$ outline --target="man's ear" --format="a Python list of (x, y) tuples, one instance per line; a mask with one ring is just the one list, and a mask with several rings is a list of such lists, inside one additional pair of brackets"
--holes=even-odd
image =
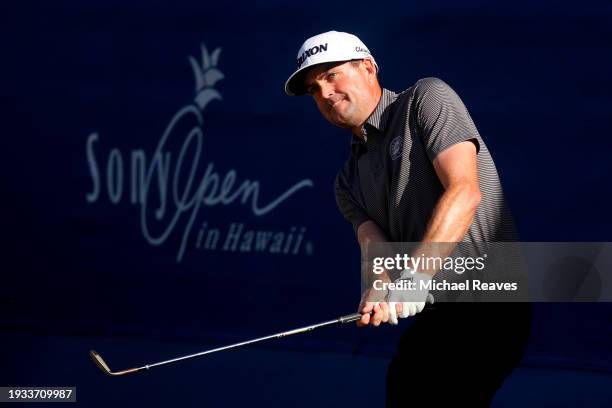
[(363, 60), (363, 65), (366, 70), (367, 71), (370, 78), (375, 79), (377, 74), (376, 66), (373, 63), (371, 59), (367, 58)]

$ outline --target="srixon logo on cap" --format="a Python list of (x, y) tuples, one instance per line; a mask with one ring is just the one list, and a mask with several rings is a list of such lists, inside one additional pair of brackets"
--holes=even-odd
[(320, 52), (327, 51), (328, 43), (327, 43), (319, 45), (304, 51), (301, 56), (297, 59), (297, 64), (298, 70), (301, 66), (301, 65), (305, 62), (307, 58)]

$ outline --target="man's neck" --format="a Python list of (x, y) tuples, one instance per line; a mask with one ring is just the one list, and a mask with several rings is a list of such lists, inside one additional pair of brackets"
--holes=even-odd
[(382, 96), (382, 88), (379, 84), (374, 91), (375, 95), (372, 99), (374, 101), (372, 105), (368, 110), (369, 112), (367, 116), (361, 124), (351, 129), (352, 133), (363, 140), (367, 140), (367, 135), (364, 127), (367, 121), (370, 117), (377, 107), (379, 103)]

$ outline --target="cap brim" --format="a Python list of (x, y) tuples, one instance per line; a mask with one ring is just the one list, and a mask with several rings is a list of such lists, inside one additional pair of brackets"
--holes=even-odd
[(288, 79), (285, 84), (285, 93), (289, 96), (297, 96), (304, 95), (306, 92), (304, 81), (309, 68), (316, 66), (312, 65), (298, 70), (291, 75)]

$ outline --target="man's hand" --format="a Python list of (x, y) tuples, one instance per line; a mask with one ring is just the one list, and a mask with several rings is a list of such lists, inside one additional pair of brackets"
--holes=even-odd
[(388, 303), (389, 317), (388, 322), (394, 325), (398, 325), (398, 318), (404, 318), (415, 315), (424, 309), (425, 303), (429, 300), (433, 304), (433, 297), (429, 294), (425, 284), (433, 278), (429, 275), (424, 273), (416, 272), (407, 269), (402, 272), (401, 277), (394, 282), (399, 284), (402, 280), (406, 285), (410, 284), (412, 289), (406, 290), (396, 289), (388, 291), (387, 295), (385, 299)]
[(389, 311), (387, 303), (384, 300), (388, 292), (379, 290), (370, 289), (363, 294), (358, 310), (362, 314), (362, 318), (356, 323), (360, 327), (366, 326), (370, 324), (374, 326), (379, 326), (381, 322), (386, 323), (389, 319)]

